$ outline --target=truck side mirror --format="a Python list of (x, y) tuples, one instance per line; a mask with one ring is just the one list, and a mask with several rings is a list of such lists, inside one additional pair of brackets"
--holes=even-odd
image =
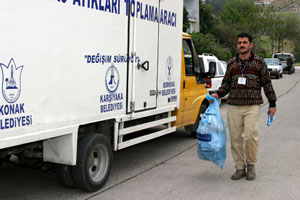
[(209, 74), (210, 78), (211, 78), (215, 77), (216, 71), (216, 62), (210, 62), (209, 65)]

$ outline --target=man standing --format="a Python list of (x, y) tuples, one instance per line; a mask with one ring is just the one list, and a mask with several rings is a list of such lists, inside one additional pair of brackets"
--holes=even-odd
[(288, 73), (288, 74), (292, 74), (293, 72), (293, 59), (290, 55), (287, 59)]
[(276, 111), (276, 96), (271, 82), (271, 78), (263, 58), (254, 55), (251, 50), (253, 46), (252, 37), (246, 33), (242, 33), (237, 36), (237, 49), (239, 53), (229, 61), (226, 73), (221, 86), (212, 96), (216, 98), (224, 97), (229, 92), (228, 101), (227, 99), (228, 108), (227, 112), (231, 141), (231, 150), (235, 165), (236, 171), (231, 178), (233, 180), (238, 180), (245, 176), (246, 176), (247, 180), (254, 180), (256, 176), (255, 169), (255, 164), (258, 162), (256, 156), (258, 148), (258, 132), (259, 122), (260, 106), (263, 102), (261, 94), (261, 87), (263, 87), (266, 96), (269, 102), (269, 108), (268, 113), (273, 117)]

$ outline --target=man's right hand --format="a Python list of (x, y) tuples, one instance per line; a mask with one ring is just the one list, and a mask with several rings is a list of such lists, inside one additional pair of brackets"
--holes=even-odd
[[(217, 99), (219, 98), (219, 95), (217, 93), (213, 93), (212, 95), (211, 93), (211, 96)], [(211, 100), (210, 103), (213, 103), (215, 101)]]
[(220, 96), (216, 93), (212, 93), (214, 94), (211, 94), (211, 96), (218, 99), (219, 97)]

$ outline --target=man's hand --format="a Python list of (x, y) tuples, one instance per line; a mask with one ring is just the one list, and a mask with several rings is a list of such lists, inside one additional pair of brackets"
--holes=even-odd
[(216, 93), (212, 93), (214, 94), (211, 94), (211, 96), (218, 99), (219, 97), (220, 96)]
[[(213, 93), (212, 95), (211, 93), (211, 96), (217, 99), (219, 98), (219, 95), (217, 93)], [(215, 101), (211, 100), (210, 103), (213, 103)]]
[(274, 116), (276, 111), (276, 107), (270, 107), (268, 111), (268, 115), (271, 114), (271, 119), (273, 119), (273, 115)]

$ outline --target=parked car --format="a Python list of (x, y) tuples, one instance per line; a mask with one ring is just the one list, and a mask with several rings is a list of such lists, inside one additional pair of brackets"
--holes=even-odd
[(223, 66), (225, 69), (226, 71), (227, 69), (227, 62), (226, 61), (220, 60), (220, 62)]
[(282, 53), (277, 53), (273, 54), (273, 58), (278, 58), (282, 63), (283, 67), (283, 71), (287, 71), (290, 75), (291, 74), (295, 72), (294, 62), (294, 58), (293, 54), (289, 53), (285, 53), (281, 52)]
[(266, 63), (271, 76), (276, 76), (277, 79), (282, 78), (283, 70), (283, 66), (281, 62), (278, 58), (265, 58), (264, 60)]
[[(211, 54), (204, 53), (204, 54), (198, 56), (201, 62), (203, 63), (205, 71), (208, 71), (209, 69), (209, 64), (212, 62), (216, 63), (216, 68), (215, 77), (213, 78), (211, 78), (211, 82), (209, 82), (205, 85), (207, 85), (207, 89), (211, 95), (211, 93), (213, 93), (218, 90), (219, 86), (220, 87), (226, 71), (227, 65), (228, 64), (224, 61), (220, 61), (215, 55)], [(223, 63), (224, 62), (226, 63)]]

